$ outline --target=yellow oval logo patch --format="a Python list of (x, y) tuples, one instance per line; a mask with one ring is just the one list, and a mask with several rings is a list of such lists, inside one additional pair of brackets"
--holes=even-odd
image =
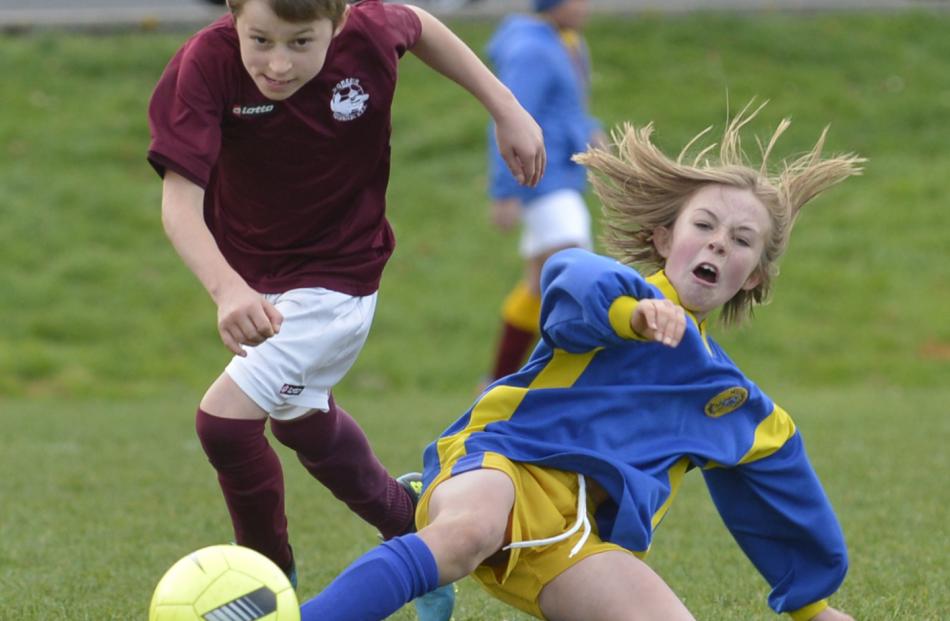
[(720, 417), (734, 411), (742, 406), (748, 400), (748, 391), (742, 387), (737, 386), (728, 389), (718, 394), (707, 403), (704, 409), (706, 415), (715, 418)]

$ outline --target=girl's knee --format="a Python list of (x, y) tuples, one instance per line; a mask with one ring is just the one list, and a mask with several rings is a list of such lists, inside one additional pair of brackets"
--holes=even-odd
[(429, 525), (419, 533), (434, 549), (434, 554), (444, 562), (452, 565), (462, 576), (470, 573), (487, 558), (496, 553), (504, 544), (507, 521), (494, 520), (474, 509), (472, 510), (444, 511)]

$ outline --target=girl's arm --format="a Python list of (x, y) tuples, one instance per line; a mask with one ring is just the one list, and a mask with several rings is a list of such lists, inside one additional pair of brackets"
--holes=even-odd
[(686, 318), (682, 308), (656, 294), (639, 273), (615, 260), (580, 249), (575, 248), (557, 252), (546, 262), (541, 275), (542, 302), (540, 323), (542, 336), (551, 346), (575, 353), (589, 351), (597, 347), (616, 345), (630, 340), (653, 341), (672, 347), (678, 346), (686, 330)]
[(204, 189), (168, 169), (165, 174), (163, 183), (162, 220), (167, 236), (186, 265), (196, 276), (208, 292), (218, 308), (218, 328), (220, 337), (227, 348), (237, 355), (246, 356), (241, 344), (253, 345), (262, 342), (279, 331), (282, 316), (280, 312), (249, 286), (239, 274), (229, 265), (217, 246), (204, 220), (203, 213)]
[[(794, 621), (846, 621), (850, 617), (828, 606), (827, 599), (842, 585), (848, 566), (847, 551), (840, 526), (828, 499), (807, 457), (800, 433), (794, 433), (778, 450), (763, 456), (751, 455), (748, 461), (735, 467), (716, 467), (702, 471), (713, 500), (724, 522), (746, 555), (772, 587), (768, 603), (777, 612), (789, 613)], [(787, 431), (779, 425), (766, 436), (780, 437)]]
[(853, 617), (829, 606), (809, 621), (854, 621)]
[(417, 14), (422, 24), (421, 35), (411, 51), (430, 67), (459, 84), (479, 100), (496, 122), (496, 137), (502, 157), (515, 178), (523, 185), (535, 186), (542, 177), (546, 163), (546, 157), (541, 129), (534, 120), (522, 107), (509, 89), (500, 82), (469, 47), (441, 22), (429, 13), (412, 5), (405, 5)]

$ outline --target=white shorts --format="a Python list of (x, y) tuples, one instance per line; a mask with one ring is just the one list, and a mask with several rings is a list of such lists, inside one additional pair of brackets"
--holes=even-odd
[(355, 361), (368, 335), (376, 306), (377, 294), (357, 297), (321, 288), (303, 288), (265, 296), (281, 313), (284, 319), (279, 333), (256, 346), (244, 346), (247, 357), (235, 356), (225, 370), (231, 378), (251, 399), (274, 419), (287, 420), (299, 417), (313, 409), (328, 411), (330, 389), (343, 378)]
[(523, 258), (533, 258), (562, 247), (577, 246), (588, 249), (592, 248), (591, 217), (581, 194), (575, 190), (565, 189), (546, 194), (522, 206), (522, 214), (523, 230), (520, 243), (519, 252)]

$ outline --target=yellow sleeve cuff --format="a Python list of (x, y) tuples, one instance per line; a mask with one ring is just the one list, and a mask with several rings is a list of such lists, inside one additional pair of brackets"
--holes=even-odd
[(631, 326), (631, 318), (638, 302), (635, 298), (628, 296), (621, 296), (613, 301), (608, 311), (609, 322), (616, 333), (622, 338), (634, 340), (646, 340), (634, 331)]
[(793, 621), (810, 621), (821, 612), (829, 605), (827, 599), (823, 599), (809, 605), (794, 611), (788, 613)]

